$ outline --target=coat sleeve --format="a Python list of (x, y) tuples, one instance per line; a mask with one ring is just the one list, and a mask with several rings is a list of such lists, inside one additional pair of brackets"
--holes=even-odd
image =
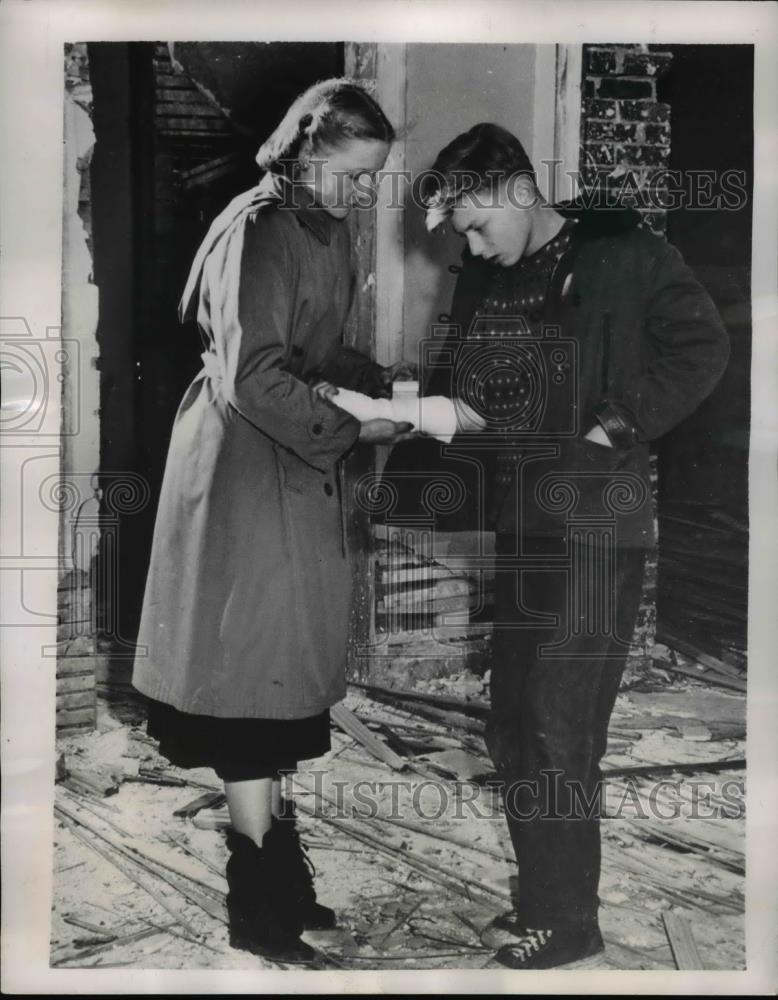
[(384, 379), (384, 368), (357, 350), (349, 346), (337, 344), (328, 354), (317, 373), (321, 378), (341, 387), (357, 391), (372, 397), (388, 396), (388, 387)]
[[(388, 397), (388, 386), (384, 379), (384, 368), (353, 347), (336, 342), (327, 354), (316, 373), (316, 377), (320, 378), (338, 386), (360, 392), (371, 397)], [(353, 309), (356, 289), (356, 279), (352, 273), (349, 301), (349, 309)]]
[[(298, 284), (294, 239), (297, 234), (282, 213), (270, 210), (245, 219), (242, 240), (236, 241), (232, 264), (229, 251), (224, 264), (226, 274), (221, 327), (225, 378), (223, 389), (231, 405), (262, 432), (315, 468), (326, 472), (353, 445), (359, 435), (360, 423), (339, 408), (317, 397), (311, 388), (284, 369), (287, 347), (291, 339), (294, 310), (293, 300)], [(232, 286), (238, 274), (237, 290)]]
[(729, 358), (729, 342), (727, 332), (709, 295), (697, 281), (676, 248), (667, 244), (654, 266), (647, 309), (645, 330), (650, 344), (650, 358), (643, 374), (614, 398), (605, 399), (596, 410), (596, 416), (615, 445), (625, 447), (660, 437), (694, 411), (713, 389), (723, 374)]

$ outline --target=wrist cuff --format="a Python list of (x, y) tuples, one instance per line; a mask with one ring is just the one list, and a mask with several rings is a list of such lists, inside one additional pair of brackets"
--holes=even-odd
[(596, 407), (594, 415), (615, 447), (626, 449), (634, 447), (638, 442), (637, 428), (621, 408), (609, 401), (605, 401)]

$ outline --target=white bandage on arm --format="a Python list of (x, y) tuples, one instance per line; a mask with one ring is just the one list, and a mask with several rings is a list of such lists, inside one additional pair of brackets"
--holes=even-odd
[(479, 431), (485, 427), (485, 422), (471, 407), (459, 400), (455, 401), (443, 396), (421, 397), (403, 394), (391, 399), (375, 399), (351, 390), (340, 388), (331, 401), (362, 422), (374, 419), (387, 419), (400, 423), (410, 423), (415, 430), (449, 444), (456, 432)]
[(400, 423), (410, 423), (414, 429), (446, 443), (450, 443), (457, 428), (457, 416), (454, 404), (450, 399), (442, 396), (423, 397), (399, 395), (393, 399), (375, 399), (351, 390), (339, 388), (337, 394), (331, 400), (335, 405), (343, 409), (362, 422), (374, 419), (388, 419)]
[(391, 400), (385, 399), (376, 399), (355, 391), (342, 388), (337, 388), (337, 394), (330, 400), (333, 404), (344, 410), (361, 422), (377, 419), (383, 419), (394, 420)]

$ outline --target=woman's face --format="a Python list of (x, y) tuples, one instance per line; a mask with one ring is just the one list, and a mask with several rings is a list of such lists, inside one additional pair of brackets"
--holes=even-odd
[(299, 180), (311, 186), (315, 192), (317, 202), (335, 219), (344, 219), (359, 198), (363, 199), (374, 183), (376, 173), (383, 167), (390, 148), (388, 143), (376, 140), (350, 139), (334, 147), (327, 147), (316, 150), (307, 164), (300, 172)]

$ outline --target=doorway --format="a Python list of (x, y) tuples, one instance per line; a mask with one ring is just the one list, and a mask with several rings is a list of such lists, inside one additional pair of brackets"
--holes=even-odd
[(117, 581), (100, 612), (107, 633), (127, 645), (137, 633), (157, 504), (172, 425), (184, 391), (199, 368), (202, 347), (196, 324), (179, 324), (177, 306), (194, 253), (214, 217), (236, 194), (258, 183), (258, 171), (254, 159), (258, 147), (278, 123), (295, 96), (317, 80), (343, 74), (343, 45), (338, 43), (97, 43), (88, 44), (96, 142), (91, 167), (94, 279), (99, 288), (99, 328), (101, 399), (101, 471), (104, 476), (129, 472), (145, 477), (151, 500), (144, 508), (122, 516), (117, 533), (122, 551), (115, 554)]

